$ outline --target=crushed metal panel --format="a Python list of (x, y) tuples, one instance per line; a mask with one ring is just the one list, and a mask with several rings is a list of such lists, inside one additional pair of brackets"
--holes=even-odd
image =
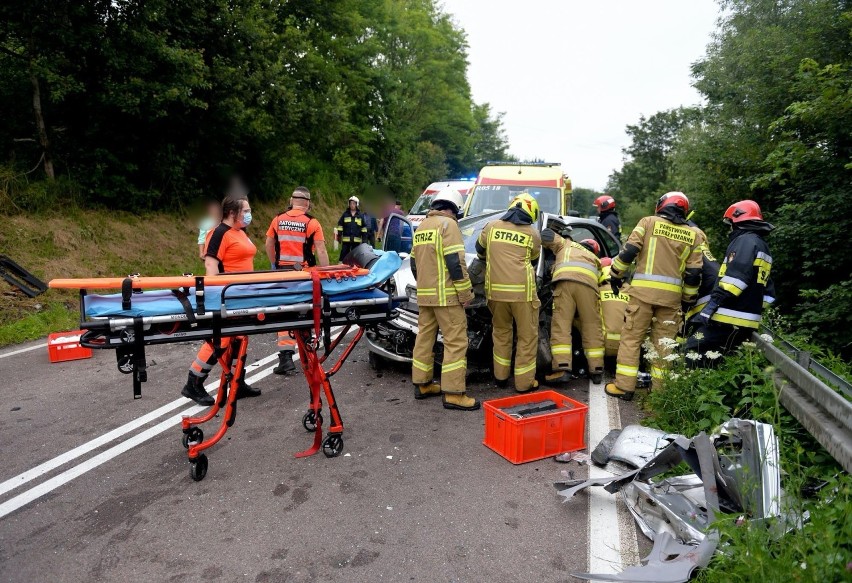
[[(649, 539), (654, 540), (662, 533), (670, 534), (678, 540), (688, 543), (698, 543), (705, 538), (704, 532), (709, 525), (706, 505), (703, 494), (703, 484), (698, 477), (694, 476), (698, 484), (680, 487), (674, 486), (666, 480), (656, 484), (650, 484), (634, 481), (622, 488), (621, 495), (638, 526)], [(692, 490), (692, 495), (686, 496), (686, 490)]]
[(612, 460), (622, 461), (636, 467), (642, 467), (652, 459), (669, 444), (666, 433), (657, 429), (635, 425), (629, 425), (622, 430), (611, 449), (608, 458)]

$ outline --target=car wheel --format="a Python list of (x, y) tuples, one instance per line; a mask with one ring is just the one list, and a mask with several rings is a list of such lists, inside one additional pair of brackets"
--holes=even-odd
[(386, 360), (382, 357), (372, 352), (368, 352), (368, 362), (371, 369), (376, 372), (380, 372), (385, 369), (386, 364)]

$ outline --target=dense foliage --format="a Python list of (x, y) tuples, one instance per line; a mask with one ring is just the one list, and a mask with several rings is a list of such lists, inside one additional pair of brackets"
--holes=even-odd
[(702, 108), (661, 112), (627, 128), (634, 142), (625, 151), (629, 161), (610, 178), (609, 190), (623, 198), (630, 220), (649, 212), (653, 199), (668, 190), (684, 190), (696, 209), (695, 219), (707, 232), (718, 254), (728, 241), (719, 219), (729, 204), (748, 197), (760, 202), (766, 217), (778, 227), (769, 240), (774, 259), (773, 272), (781, 305), (796, 330), (808, 332), (833, 349), (852, 354), (852, 255), (843, 251), (852, 223), (852, 25), (852, 4), (847, 0), (723, 0), (719, 27), (704, 57), (692, 67), (696, 86), (707, 102)]
[[(434, 0), (346, 0), (266, 2), (262, 0), (81, 0), (77, 2), (11, 0), (0, 4), (0, 108), (5, 114), (0, 130), (0, 160), (7, 160), (16, 178), (33, 169), (32, 177), (58, 178), (78, 185), (79, 201), (131, 208), (176, 207), (200, 195), (218, 194), (231, 173), (241, 173), (256, 195), (272, 197), (300, 182), (347, 194), (375, 187), (409, 199), (433, 179), (476, 172), (482, 160), (503, 158), (507, 146), (499, 115), (472, 100), (467, 78), (466, 37)], [(39, 200), (15, 200), (17, 207), (36, 206)]]

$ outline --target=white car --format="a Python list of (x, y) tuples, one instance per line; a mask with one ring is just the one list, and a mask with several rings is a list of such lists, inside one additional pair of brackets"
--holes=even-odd
[(426, 216), (435, 195), (442, 190), (447, 189), (452, 189), (458, 191), (462, 196), (464, 201), (476, 182), (472, 179), (468, 180), (448, 180), (450, 179), (431, 183), (423, 192), (411, 208), (408, 215), (406, 217), (409, 221), (415, 230)]

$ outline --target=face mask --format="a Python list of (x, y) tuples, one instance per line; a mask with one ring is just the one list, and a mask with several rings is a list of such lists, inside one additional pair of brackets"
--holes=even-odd
[(244, 225), (246, 227), (250, 225), (252, 221), (252, 214), (249, 212), (244, 212), (242, 221)]

